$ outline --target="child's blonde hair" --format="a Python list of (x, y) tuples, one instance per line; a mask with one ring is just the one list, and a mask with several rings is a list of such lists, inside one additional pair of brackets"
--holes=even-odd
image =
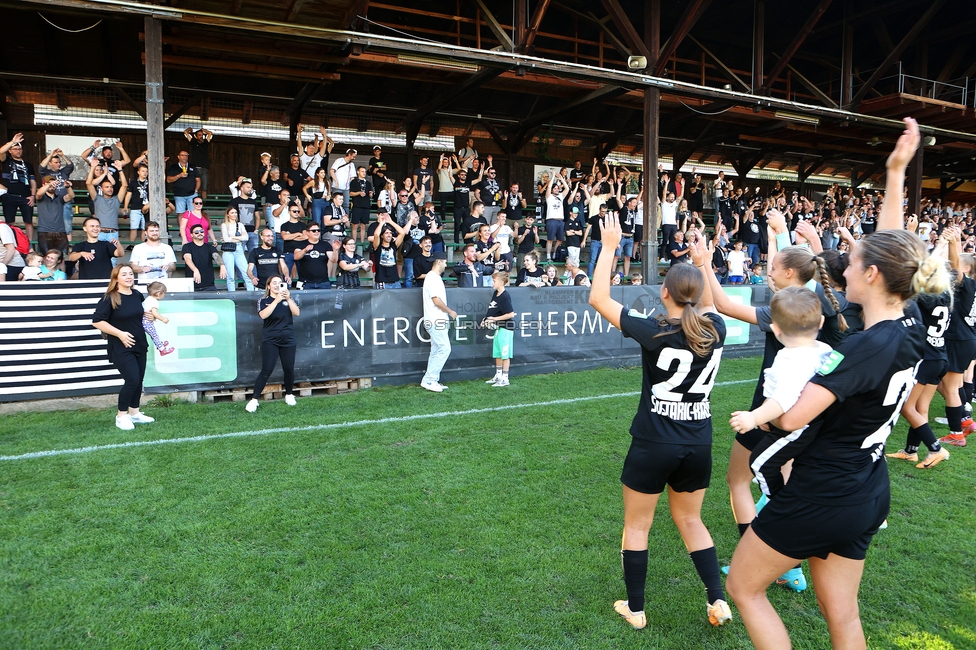
[(772, 322), (776, 324), (786, 336), (816, 335), (821, 325), (822, 311), (821, 302), (816, 293), (805, 287), (787, 287), (777, 292), (770, 302), (770, 314)]
[(39, 263), (43, 260), (42, 256), (34, 252), (29, 252), (26, 257), (26, 264), (29, 266), (33, 265), (33, 262), (37, 262)]
[(148, 294), (153, 297), (161, 297), (165, 296), (167, 289), (165, 284), (157, 281), (149, 284), (147, 288)]

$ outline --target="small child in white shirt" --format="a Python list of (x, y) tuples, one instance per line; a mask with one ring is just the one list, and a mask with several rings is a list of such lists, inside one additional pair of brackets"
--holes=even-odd
[(43, 260), (41, 256), (35, 253), (29, 253), (26, 257), (26, 265), (22, 270), (19, 279), (23, 281), (40, 281), (41, 264)]
[(804, 287), (790, 287), (776, 292), (770, 303), (771, 327), (775, 336), (785, 347), (777, 353), (771, 368), (764, 370), (764, 404), (751, 411), (735, 411), (729, 423), (735, 431), (745, 433), (770, 422), (774, 425), (751, 454), (750, 463), (763, 494), (769, 498), (785, 485), (781, 470), (783, 465), (798, 454), (810, 442), (799, 437), (803, 430), (792, 432), (784, 432), (775, 427), (775, 420), (795, 404), (806, 384), (832, 353), (830, 346), (818, 341), (817, 336), (823, 322), (821, 302), (816, 293)]
[(743, 243), (737, 240), (734, 245), (734, 250), (730, 251), (727, 256), (727, 261), (730, 284), (743, 284), (745, 279), (746, 271), (746, 262), (751, 260), (743, 250)]
[(169, 319), (161, 315), (158, 310), (160, 300), (164, 299), (166, 292), (166, 286), (160, 282), (153, 282), (147, 287), (148, 297), (143, 300), (143, 306), (144, 314), (142, 323), (144, 330), (151, 338), (154, 344), (162, 357), (175, 351), (175, 348), (169, 346), (169, 342), (161, 340), (156, 330), (153, 319), (147, 317), (149, 315), (165, 324), (169, 324)]

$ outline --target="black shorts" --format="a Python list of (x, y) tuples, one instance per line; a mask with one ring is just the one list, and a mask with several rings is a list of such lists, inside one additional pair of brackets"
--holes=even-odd
[(798, 560), (814, 557), (825, 559), (830, 553), (853, 560), (864, 560), (868, 546), (887, 516), (890, 508), (890, 493), (886, 490), (884, 494), (869, 502), (849, 505), (841, 503), (829, 505), (813, 503), (787, 495), (772, 498), (753, 521), (751, 526), (758, 537), (777, 552)]
[(370, 210), (367, 206), (366, 208), (353, 207), (350, 212), (350, 222), (353, 224), (369, 224), (370, 218)]
[(668, 484), (675, 492), (692, 492), (709, 487), (712, 463), (711, 445), (691, 445), (669, 444), (633, 438), (622, 472), (621, 481), (625, 486), (637, 492), (648, 494), (660, 494)]
[(963, 373), (968, 368), (970, 364), (976, 357), (976, 340), (964, 340), (946, 339), (946, 346), (948, 361), (948, 372), (959, 373)]
[(755, 449), (764, 438), (766, 434), (766, 432), (758, 428), (752, 430), (744, 433), (736, 433), (734, 440), (751, 452)]
[(927, 359), (922, 361), (916, 375), (916, 380), (918, 384), (925, 385), (938, 385), (947, 371), (948, 363), (946, 359)]

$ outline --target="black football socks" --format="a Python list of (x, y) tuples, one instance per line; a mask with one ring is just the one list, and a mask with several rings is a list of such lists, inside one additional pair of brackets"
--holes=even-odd
[(628, 606), (632, 612), (639, 612), (644, 610), (645, 590), (648, 559), (648, 550), (641, 551), (633, 550), (621, 550), (624, 579), (628, 598)]
[(689, 554), (701, 579), (705, 586), (708, 604), (713, 604), (717, 599), (725, 600), (725, 596), (721, 581), (716, 549), (712, 546), (706, 549), (690, 552)]

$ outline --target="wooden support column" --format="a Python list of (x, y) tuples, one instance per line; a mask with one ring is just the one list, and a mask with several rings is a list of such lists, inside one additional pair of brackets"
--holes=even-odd
[(920, 145), (908, 169), (908, 200), (907, 213), (919, 215), (921, 211), (920, 207), (923, 172), (923, 157), (924, 145)]
[(144, 18), (145, 41), (146, 115), (147, 127), (147, 157), (149, 173), (148, 179), (149, 183), (150, 220), (155, 221), (161, 225), (161, 236), (168, 239), (168, 227), (166, 213), (165, 193), (164, 108), (162, 64), (162, 43), (161, 20), (148, 16)]
[(752, 94), (759, 94), (763, 86), (764, 42), (764, 0), (754, 0), (753, 43), (753, 61), (751, 85)]
[[(644, 207), (644, 237), (641, 243), (641, 253), (645, 284), (658, 285), (658, 262), (659, 256), (658, 243), (659, 217), (658, 204), (654, 197), (658, 195), (658, 151), (660, 112), (660, 90), (656, 88), (644, 88), (643, 117), (644, 145), (643, 162), (645, 194)], [(648, 53), (648, 69), (655, 69), (660, 51), (660, 0), (649, 0), (645, 5), (644, 46)]]
[(841, 64), (841, 78), (840, 107), (846, 107), (850, 105), (852, 97), (852, 85), (853, 35), (853, 24), (850, 20), (850, 15), (852, 12), (852, 0), (845, 0), (844, 9), (844, 19)]

